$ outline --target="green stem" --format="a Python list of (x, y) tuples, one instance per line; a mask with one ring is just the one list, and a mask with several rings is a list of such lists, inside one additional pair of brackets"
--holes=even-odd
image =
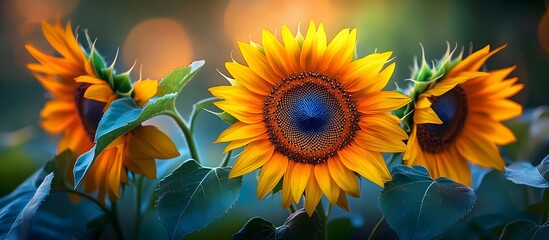
[(192, 134), (192, 133), (180, 114), (174, 109), (175, 110), (168, 111), (165, 113), (169, 116), (173, 118), (178, 125), (182, 131), (183, 133), (188, 146), (191, 157), (200, 163), (197, 148), (194, 141)]
[(134, 239), (137, 239), (138, 237), (139, 230), (141, 218), (141, 191), (143, 179), (143, 177), (136, 176), (137, 180), (135, 185), (136, 187), (136, 205), (137, 203), (136, 209), (136, 213), (134, 225)]
[(369, 237), (368, 236), (368, 240), (371, 240), (375, 239), (378, 233), (380, 228), (385, 221), (385, 220), (384, 216), (382, 216), (372, 231)]
[(401, 153), (393, 153), (387, 164), (388, 167), (391, 167), (396, 159), (397, 159), (400, 154)]
[(225, 156), (221, 163), (220, 163), (219, 167), (226, 167), (228, 164), (231, 156), (232, 150), (230, 151), (228, 151)]
[(120, 225), (117, 212), (117, 203), (118, 202), (114, 201), (112, 203), (112, 209), (110, 212), (110, 216), (112, 220), (113, 226), (117, 235), (119, 239), (123, 240), (124, 238)]
[[(328, 239), (328, 235), (327, 226), (329, 216), (326, 211), (325, 211), (323, 206), (322, 201), (320, 201), (317, 206), (316, 209), (320, 217), (322, 225), (320, 231), (321, 232), (317, 235), (317, 239), (320, 240), (326, 240)], [(327, 211), (330, 212), (330, 211), (331, 210)]]
[(295, 213), (297, 210), (296, 206), (292, 203), (293, 204), (290, 204), (289, 208), (290, 214)]
[(52, 191), (57, 192), (64, 192), (74, 194), (84, 198), (88, 200), (96, 205), (100, 208), (106, 213), (108, 214), (111, 211), (104, 206), (98, 201), (93, 197), (85, 193), (81, 192), (68, 188), (54, 188), (56, 189), (52, 189)]

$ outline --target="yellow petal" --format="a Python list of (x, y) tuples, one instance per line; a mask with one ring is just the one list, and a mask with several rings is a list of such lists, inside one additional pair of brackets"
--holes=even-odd
[(287, 157), (277, 152), (275, 152), (270, 160), (263, 166), (259, 175), (257, 189), (257, 195), (258, 199), (265, 197), (278, 183), (286, 171), (288, 165), (288, 161)]
[(142, 106), (146, 104), (150, 99), (151, 98), (155, 96), (157, 92), (158, 81), (156, 80), (148, 79), (146, 80), (141, 80), (136, 82), (133, 86), (134, 99), (136, 103), (140, 106)]
[(262, 140), (253, 142), (246, 146), (233, 166), (232, 170), (230, 172), (229, 177), (232, 178), (240, 176), (246, 174), (255, 170), (264, 165), (272, 156), (274, 151), (274, 147), (269, 140)]
[(91, 85), (87, 88), (85, 94), (84, 92), (84, 97), (88, 99), (89, 99), (106, 103), (108, 103), (112, 102), (115, 97), (114, 94), (109, 86), (105, 84), (100, 84), (102, 85)]
[[(349, 28), (340, 31), (331, 41), (328, 45), (322, 60), (321, 65), (319, 69), (320, 71), (324, 71), (332, 64), (337, 64), (338, 66), (341, 64), (348, 64), (352, 59), (352, 54), (350, 59), (345, 59), (346, 53), (350, 48), (354, 54), (355, 45), (347, 45), (349, 36)], [(342, 69), (340, 67), (334, 69)]]
[(248, 124), (241, 122), (236, 122), (224, 131), (223, 131), (215, 142), (216, 143), (221, 142), (225, 142), (244, 139), (253, 138), (258, 136), (266, 132), (267, 130), (264, 123), (262, 122), (254, 124)]
[(282, 204), (283, 208), (287, 208), (292, 204), (291, 187), (291, 177), (295, 163), (294, 161), (288, 160), (288, 165), (283, 179), (282, 198)]
[(225, 153), (231, 150), (233, 150), (237, 148), (239, 148), (248, 144), (255, 141), (267, 139), (269, 138), (269, 135), (266, 133), (264, 133), (257, 136), (249, 138), (243, 139), (239, 139), (231, 141), (226, 147), (223, 151)]
[(279, 76), (288, 76), (292, 73), (291, 68), (287, 64), (288, 61), (286, 55), (286, 51), (283, 46), (270, 31), (264, 29), (262, 36), (262, 42), (266, 57), (272, 68)]
[(295, 202), (299, 203), (299, 202), (304, 191), (307, 185), (311, 172), (312, 165), (311, 164), (303, 163), (299, 163), (299, 162), (294, 165), (290, 180), (292, 197)]
[(440, 177), (446, 177), (451, 179), (457, 182), (464, 184), (468, 186), (472, 186), (472, 181), (471, 172), (468, 164), (466, 160), (459, 155), (453, 147), (449, 149), (447, 154), (433, 154), (435, 161), (430, 161), (428, 164), (432, 166), (429, 171), (432, 178), (436, 179)]
[(93, 85), (97, 84), (98, 85), (105, 85), (109, 84), (104, 80), (93, 76), (86, 75), (82, 75), (84, 76), (79, 76), (74, 79), (76, 82), (83, 83), (88, 83)]
[[(308, 214), (310, 218), (314, 212), (316, 207), (319, 203), (322, 196), (322, 193), (320, 188), (317, 182), (316, 181), (315, 177), (311, 177), (308, 181), (307, 186), (305, 190), (305, 207), (307, 214)], [(313, 168), (310, 168), (311, 171), (313, 171)], [(310, 174), (314, 174), (313, 172)]]
[(62, 131), (66, 130), (69, 125), (76, 121), (80, 121), (76, 107), (73, 101), (50, 100), (46, 104), (40, 113), (41, 119), (41, 126), (48, 132), (53, 134), (62, 132)]
[(237, 42), (244, 58), (250, 69), (264, 80), (270, 83), (274, 86), (285, 76), (281, 76), (275, 73), (271, 68), (269, 63), (265, 55), (249, 44), (241, 42)]
[(384, 137), (396, 139), (401, 140), (405, 140), (409, 137), (404, 130), (399, 126), (400, 121), (399, 117), (386, 113), (385, 114), (367, 115), (362, 115), (359, 121), (359, 125), (363, 131), (376, 136), (380, 137)]
[(489, 101), (475, 103), (473, 104), (469, 104), (470, 110), (468, 111), (478, 114), (483, 115), (488, 115), (495, 120), (501, 121), (510, 119), (519, 116), (522, 112), (522, 106), (519, 104), (510, 100), (504, 99), (499, 100)]
[(300, 58), (300, 65), (303, 70), (311, 71), (316, 69), (316, 64), (318, 64), (319, 60), (322, 56), (317, 50), (317, 35), (315, 23), (311, 20), (301, 49)]
[(450, 71), (447, 75), (449, 77), (453, 77), (461, 72), (472, 71), (476, 71), (484, 64), (487, 59), (507, 46), (506, 44), (490, 52), (490, 46), (488, 45), (484, 48), (472, 54), (464, 59)]
[(354, 140), (357, 144), (363, 147), (364, 149), (377, 152), (402, 152), (406, 151), (406, 146), (402, 140), (397, 138), (386, 135), (373, 135), (368, 133), (364, 131), (356, 131), (355, 133)]
[(391, 111), (398, 109), (408, 104), (412, 100), (407, 96), (398, 92), (386, 91), (381, 91), (377, 92), (372, 92), (365, 95), (358, 101), (357, 106), (357, 110), (365, 114), (373, 114)]
[(243, 106), (237, 103), (225, 101), (214, 102), (214, 105), (226, 112), (240, 121), (248, 124), (252, 124), (259, 123), (263, 121), (263, 115), (261, 114), (262, 110), (259, 106), (253, 108), (250, 106)]
[(438, 116), (431, 107), (426, 107), (428, 108), (416, 108), (414, 111), (413, 115), (414, 123), (417, 124), (424, 124), (428, 123), (433, 124), (441, 124), (443, 123)]
[(378, 156), (368, 151), (362, 150), (360, 149), (362, 148), (351, 145), (349, 145), (337, 152), (340, 158), (342, 163), (349, 169), (359, 174), (363, 177), (382, 187), (384, 186), (384, 180), (387, 180), (391, 178), (390, 174), (382, 158), (380, 160)]
[(341, 191), (340, 194), (337, 205), (339, 206), (344, 209), (344, 210), (349, 211), (349, 207), (348, 203), (347, 198), (344, 191)]
[(269, 82), (263, 79), (255, 73), (249, 68), (238, 63), (234, 62), (226, 62), (225, 66), (231, 75), (239, 83), (251, 91), (264, 96), (268, 95), (273, 87)]
[(389, 59), (393, 52), (386, 52), (384, 53), (375, 53), (356, 60), (351, 63), (346, 73), (342, 76), (341, 80), (348, 91), (353, 92), (360, 91), (364, 89), (368, 89), (368, 92), (377, 92), (384, 88), (394, 69), (395, 64), (392, 64), (381, 72), (380, 72)]
[(244, 87), (234, 86), (219, 86), (213, 87), (208, 89), (213, 95), (219, 98), (223, 99), (232, 100), (243, 103), (247, 105), (257, 106), (261, 106), (264, 101), (264, 96), (259, 95), (251, 91)]
[(490, 140), (486, 139), (480, 135), (471, 131), (467, 131), (468, 134), (463, 134), (456, 140), (456, 144), (458, 152), (466, 159), (471, 162), (484, 168), (495, 168), (496, 170), (503, 171), (505, 164), (502, 158), (496, 145)]
[(467, 118), (466, 123), (467, 127), (479, 134), (483, 135), (487, 139), (489, 139), (493, 142), (500, 145), (505, 145), (510, 143), (516, 141), (516, 139), (512, 131), (507, 127), (498, 121), (496, 121), (487, 116), (483, 115), (475, 114), (470, 114)]
[[(314, 168), (314, 172), (316, 180), (319, 186), (322, 191), (326, 196), (330, 203), (333, 205), (337, 204), (337, 199), (338, 201), (340, 189), (335, 181), (331, 177), (328, 164), (317, 164)], [(335, 161), (330, 158), (327, 162)]]
[(291, 70), (291, 72), (296, 73), (300, 72), (299, 59), (301, 50), (295, 38), (289, 29), (286, 25), (283, 25), (282, 30), (282, 36), (287, 57), (288, 62), (287, 63)]
[[(342, 163), (341, 159), (337, 156), (332, 156), (328, 161), (328, 166), (329, 172), (331, 177), (338, 186), (344, 191), (350, 194), (355, 197), (360, 197), (360, 191), (358, 187), (358, 183), (356, 175)], [(332, 197), (336, 197), (336, 201), (339, 196), (330, 196)]]
[(140, 158), (149, 159), (149, 158), (156, 159), (167, 159), (176, 157), (180, 155), (175, 145), (168, 136), (153, 126), (138, 126), (130, 131), (128, 135), (129, 152), (127, 154), (130, 159), (142, 159)]

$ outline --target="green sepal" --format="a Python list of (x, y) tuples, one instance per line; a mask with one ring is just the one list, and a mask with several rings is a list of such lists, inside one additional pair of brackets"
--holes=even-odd
[(132, 86), (130, 77), (129, 72), (125, 72), (127, 73), (117, 74), (119, 75), (114, 75), (114, 90), (119, 93), (119, 95), (125, 96), (127, 95), (133, 97), (133, 96), (134, 95), (129, 93), (132, 92)]

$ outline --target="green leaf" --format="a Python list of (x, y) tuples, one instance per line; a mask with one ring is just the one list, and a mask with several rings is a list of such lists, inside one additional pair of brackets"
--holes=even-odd
[(385, 188), (380, 192), (380, 208), (389, 225), (396, 232), (400, 239), (430, 239), (442, 233), (464, 216), (471, 211), (476, 201), (476, 197), (472, 189), (464, 185), (455, 182), (447, 178), (440, 178), (433, 180), (429, 175), (424, 167), (416, 166), (412, 168), (400, 165), (393, 168), (392, 172), (393, 180), (385, 184)]
[(53, 172), (54, 176), (52, 184), (52, 187), (59, 187), (64, 188), (70, 186), (69, 183), (71, 183), (73, 179), (67, 179), (68, 170), (71, 166), (71, 162), (74, 156), (73, 152), (69, 148), (59, 154), (52, 160), (47, 163), (46, 164), (45, 168), (47, 172)]
[(211, 105), (215, 102), (220, 100), (219, 98), (213, 97), (211, 98), (202, 99), (194, 104), (193, 105), (191, 115), (189, 123), (189, 127), (191, 130), (191, 132), (194, 128), (194, 123), (198, 113), (207, 107)]
[(87, 152), (83, 154), (77, 159), (74, 167), (75, 187), (77, 187), (96, 158), (108, 145), (118, 137), (128, 132), (142, 123), (147, 120), (168, 111), (172, 111), (176, 93), (172, 93), (163, 96), (150, 99), (148, 103), (141, 108), (130, 98), (122, 98), (113, 102), (104, 114), (98, 126), (95, 137), (95, 145)]
[(540, 226), (530, 221), (524, 220), (519, 220), (506, 225), (499, 239), (508, 239), (513, 240), (517, 239), (524, 240), (546, 240), (549, 236), (549, 224), (545, 224)]
[(231, 115), (225, 112), (216, 112), (205, 109), (205, 111), (209, 112), (210, 113), (215, 115), (225, 122), (231, 125), (239, 121), (237, 119)]
[(233, 235), (233, 240), (270, 240), (293, 239), (305, 240), (310, 239), (312, 240), (317, 239), (317, 235), (322, 226), (320, 218), (316, 210), (310, 218), (304, 209), (299, 209), (299, 210), (291, 214), (282, 226), (275, 228), (272, 223), (264, 219), (257, 217), (253, 218), (247, 222), (241, 230)]
[(53, 178), (53, 173), (48, 173), (45, 168), (41, 168), (31, 176), (10, 194), (0, 199), (0, 228), (0, 238), (7, 239), (29, 239), (28, 235), (31, 229), (31, 224), (35, 214), (45, 197), (49, 194), (51, 185)]
[(548, 154), (536, 168), (529, 162), (524, 161), (520, 162), (516, 162), (505, 168), (505, 174), (506, 178), (513, 182), (518, 184), (522, 184), (538, 188), (549, 188), (549, 156)]
[(158, 193), (157, 210), (161, 221), (167, 232), (170, 239), (180, 239), (191, 233), (202, 229), (228, 211), (238, 199), (242, 182), (242, 178), (229, 178), (230, 168), (203, 168), (194, 160), (188, 160), (180, 166), (169, 175), (160, 181), (157, 193)]
[(195, 61), (188, 66), (184, 67), (177, 68), (170, 71), (160, 82), (158, 86), (157, 96), (162, 96), (167, 94), (180, 92), (183, 88), (194, 76), (198, 71), (204, 65), (205, 61), (201, 60), (199, 61)]

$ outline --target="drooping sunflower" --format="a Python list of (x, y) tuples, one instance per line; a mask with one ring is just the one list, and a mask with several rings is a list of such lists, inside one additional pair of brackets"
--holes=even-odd
[(457, 58), (452, 58), (453, 51), (449, 49), (438, 65), (431, 70), (424, 61), (421, 68), (416, 67), (413, 74), (416, 84), (411, 92), (411, 96), (414, 100), (413, 121), (406, 151), (403, 157), (405, 165), (422, 165), (426, 167), (434, 178), (441, 177), (447, 177), (466, 185), (471, 186), (472, 180), (469, 162), (485, 168), (492, 168), (502, 171), (504, 167), (504, 162), (499, 152), (498, 145), (503, 145), (515, 141), (515, 136), (501, 121), (508, 120), (521, 114), (522, 109), (521, 105), (508, 99), (522, 89), (524, 85), (516, 83), (518, 78), (514, 77), (508, 78), (509, 74), (514, 70), (516, 66), (490, 71), (480, 70), (486, 60), (506, 46), (503, 46), (491, 51), (489, 45), (482, 49), (461, 60), (461, 53)]
[[(50, 134), (62, 134), (58, 144), (57, 152), (69, 149), (78, 156), (92, 148), (99, 121), (108, 107), (113, 101), (122, 96), (118, 94), (123, 89), (118, 89), (106, 79), (101, 78), (88, 53), (83, 50), (73, 33), (70, 22), (63, 29), (58, 18), (55, 26), (43, 21), (42, 28), (45, 37), (57, 53), (59, 57), (42, 52), (31, 45), (26, 45), (27, 50), (40, 62), (27, 65), (28, 67), (44, 88), (52, 95), (41, 112), (41, 127)], [(179, 155), (177, 149), (168, 137), (154, 126), (140, 126), (114, 140), (97, 158), (84, 179), (85, 191), (92, 193), (98, 191), (98, 199), (104, 203), (106, 194), (112, 200), (120, 196), (120, 184), (128, 181), (127, 170), (151, 178), (156, 178), (155, 159), (173, 158)], [(142, 106), (157, 93), (158, 80), (139, 80), (132, 87), (128, 80), (129, 92), (123, 96), (132, 96), (138, 105)], [(67, 176), (72, 176), (73, 161), (71, 167), (67, 171)]]
[(230, 172), (230, 177), (237, 177), (261, 168), (257, 188), (257, 198), (264, 198), (283, 178), (282, 205), (287, 209), (293, 201), (299, 203), (304, 192), (306, 210), (310, 216), (324, 194), (331, 204), (336, 204), (348, 210), (346, 193), (358, 198), (360, 193), (356, 173), (380, 186), (392, 178), (380, 152), (401, 152), (405, 150), (404, 141), (408, 135), (399, 127), (400, 120), (389, 112), (410, 103), (409, 97), (396, 92), (382, 91), (394, 70), (394, 63), (384, 68), (392, 53), (377, 53), (355, 60), (356, 29), (341, 30), (328, 45), (323, 25), (316, 26), (311, 20), (305, 38), (299, 32), (294, 36), (286, 25), (282, 27), (282, 43), (268, 29), (262, 32), (262, 44), (239, 42), (239, 47), (248, 66), (235, 62), (226, 62), (226, 68), (234, 79), (228, 79), (233, 86), (219, 86), (208, 89), (213, 95), (224, 100), (214, 104), (236, 118), (237, 122), (220, 134), (216, 142), (230, 142), (225, 151), (245, 146)]

